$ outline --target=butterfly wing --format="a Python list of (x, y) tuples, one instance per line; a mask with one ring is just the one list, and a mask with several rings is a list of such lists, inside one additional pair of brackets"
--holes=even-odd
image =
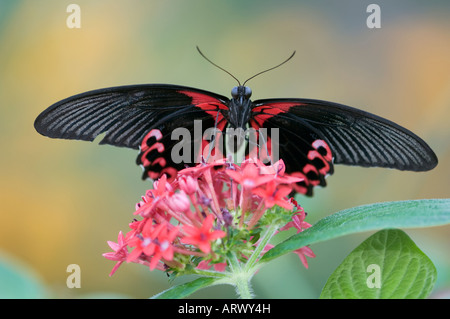
[(201, 134), (197, 134), (199, 141), (193, 139), (182, 141), (191, 143), (183, 149), (198, 149), (200, 144), (204, 146), (203, 131), (210, 127), (224, 127), (226, 122), (228, 98), (210, 92), (188, 87), (162, 84), (149, 84), (114, 87), (91, 91), (70, 97), (54, 104), (40, 114), (36, 119), (34, 124), (36, 129), (40, 134), (53, 138), (71, 139), (93, 141), (99, 134), (106, 133), (100, 143), (135, 149), (142, 149), (136, 162), (144, 166), (144, 177), (149, 176), (155, 178), (164, 173), (170, 175), (176, 170), (184, 168), (186, 164), (191, 165), (195, 164), (197, 154), (192, 151), (190, 163), (176, 162), (172, 159), (172, 150), (180, 140), (172, 140), (172, 131), (178, 128), (184, 128), (193, 135), (195, 120), (202, 120)]
[(285, 165), (285, 170), (292, 175), (304, 179), (294, 186), (294, 191), (311, 196), (314, 185), (326, 186), (325, 177), (333, 172), (333, 168), (332, 155), (329, 147), (320, 133), (304, 119), (300, 118), (289, 112), (289, 108), (282, 104), (272, 103), (267, 103), (256, 101), (249, 124), (254, 129), (259, 133), (261, 128), (266, 129), (265, 134), (258, 134), (258, 144), (261, 159), (267, 163), (265, 155), (269, 153), (273, 162), (281, 158)]
[[(291, 172), (299, 171), (304, 174), (305, 167), (310, 170), (309, 164), (315, 165), (318, 172), (332, 173), (332, 165), (327, 159), (331, 158), (326, 149), (328, 145), (334, 163), (370, 167), (380, 167), (393, 168), (401, 170), (422, 171), (433, 169), (437, 164), (437, 157), (428, 145), (418, 136), (406, 129), (390, 121), (370, 113), (340, 104), (312, 99), (267, 99), (254, 101), (252, 117), (250, 124), (254, 127), (278, 127), (280, 131), (279, 155), (286, 163), (286, 171)], [(316, 164), (307, 161), (316, 151), (325, 159)], [(315, 141), (325, 141), (323, 148), (316, 149), (312, 143), (321, 144)], [(321, 174), (318, 174), (319, 183), (313, 182), (318, 185), (324, 185)], [(309, 194), (312, 186), (311, 182), (306, 187)], [(330, 165), (328, 172), (323, 168)]]

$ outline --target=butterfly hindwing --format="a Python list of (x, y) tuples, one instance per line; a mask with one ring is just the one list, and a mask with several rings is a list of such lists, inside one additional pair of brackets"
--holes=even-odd
[[(224, 147), (222, 146), (216, 148), (210, 152), (209, 146), (210, 140), (206, 131), (208, 129), (213, 130), (216, 126), (218, 130), (222, 130), (226, 123), (224, 119), (218, 122), (215, 118), (196, 106), (192, 106), (183, 114), (169, 117), (163, 126), (159, 126), (151, 130), (142, 141), (139, 154), (137, 158), (137, 164), (142, 165), (144, 169), (143, 178), (148, 177), (154, 179), (158, 178), (165, 173), (170, 181), (176, 176), (176, 172), (188, 166), (192, 166), (199, 163), (201, 160), (210, 156), (217, 156), (222, 157), (222, 155), (216, 153)], [(219, 113), (216, 109), (215, 114)], [(203, 107), (207, 107), (204, 103)], [(211, 103), (211, 107), (215, 106)]]
[[(326, 186), (325, 177), (333, 173), (333, 164), (331, 151), (319, 131), (318, 131), (307, 122), (289, 113), (283, 112), (287, 104), (277, 108), (275, 104), (267, 103), (257, 104), (255, 103), (250, 124), (255, 130), (266, 129), (268, 137), (266, 143), (270, 146), (272, 156), (278, 151), (278, 157), (284, 160), (286, 172), (298, 177), (303, 178), (303, 181), (298, 183), (295, 187), (295, 191), (311, 196), (314, 185)], [(259, 140), (260, 145), (263, 145), (263, 141)], [(272, 161), (278, 159), (272, 157)]]

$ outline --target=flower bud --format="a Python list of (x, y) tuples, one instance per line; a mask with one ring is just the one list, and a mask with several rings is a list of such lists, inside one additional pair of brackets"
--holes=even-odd
[(186, 194), (191, 195), (195, 193), (198, 189), (198, 183), (196, 179), (191, 176), (187, 175), (182, 175), (178, 180), (180, 189), (184, 191)]
[(187, 195), (182, 191), (177, 193), (167, 199), (167, 204), (170, 209), (176, 212), (184, 212), (190, 209), (190, 201)]

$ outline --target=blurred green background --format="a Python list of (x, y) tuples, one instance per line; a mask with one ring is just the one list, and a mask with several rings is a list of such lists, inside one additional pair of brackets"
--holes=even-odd
[[(123, 265), (112, 278), (107, 277), (115, 262), (104, 259), (101, 254), (110, 250), (105, 241), (116, 240), (119, 230), (127, 231), (136, 202), (151, 184), (140, 180), (141, 169), (134, 164), (137, 152), (88, 142), (53, 140), (39, 135), (33, 128), (34, 118), (48, 106), (66, 97), (89, 90), (111, 86), (144, 83), (168, 83), (197, 87), (229, 96), (234, 80), (205, 61), (195, 50), (196, 44), (215, 62), (231, 71), (240, 80), (283, 61), (295, 49), (298, 54), (286, 65), (250, 81), (254, 99), (277, 97), (305, 97), (332, 101), (360, 108), (390, 119), (411, 130), (427, 141), (439, 158), (438, 168), (426, 173), (403, 172), (384, 169), (337, 166), (334, 175), (328, 179), (328, 188), (316, 189), (314, 198), (301, 198), (300, 202), (309, 213), (308, 218), (311, 223), (341, 209), (381, 201), (449, 197), (450, 175), (449, 119), (450, 113), (450, 2), (409, 0), (385, 1), (320, 0), (316, 1), (208, 1), (204, 0), (124, 1), (115, 0), (81, 1), (35, 1), (1, 0), (0, 8), (0, 259), (9, 265), (8, 271), (26, 273), (25, 293), (13, 274), (0, 284), (0, 296), (74, 298), (117, 296), (146, 298), (170, 287), (165, 274), (134, 264)], [(254, 277), (253, 287), (258, 298), (317, 298), (328, 277), (350, 251), (371, 234), (365, 233), (311, 246), (318, 258), (309, 259), (310, 268), (305, 270), (295, 255), (285, 256), (269, 264)], [(450, 286), (450, 226), (406, 231), (437, 266), (439, 274), (434, 296), (443, 296)], [(234, 290), (226, 285), (199, 291), (193, 298), (234, 298)], [(71, 29), (66, 26), (67, 7), (71, 2), (81, 6), (81, 29)], [(366, 7), (374, 2), (381, 6), (381, 29), (368, 29)], [(78, 264), (81, 268), (81, 288), (68, 289), (66, 284), (68, 264)]]

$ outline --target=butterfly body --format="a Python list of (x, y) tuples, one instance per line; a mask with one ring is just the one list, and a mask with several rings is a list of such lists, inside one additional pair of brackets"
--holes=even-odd
[(252, 92), (250, 88), (245, 86), (237, 86), (232, 89), (231, 93), (232, 97), (228, 103), (229, 113), (229, 121), (230, 125), (234, 128), (240, 128), (245, 129), (246, 126), (250, 119), (251, 111), (253, 107), (253, 103), (250, 99)]
[[(79, 94), (56, 103), (41, 113), (35, 121), (35, 129), (43, 135), (54, 138), (73, 139), (93, 141), (99, 134), (106, 133), (101, 143), (141, 150), (136, 162), (144, 167), (143, 177), (157, 178), (163, 174), (172, 179), (178, 170), (197, 164), (209, 142), (201, 135), (195, 134), (200, 122), (202, 133), (211, 128), (224, 132), (227, 128), (242, 129), (250, 128), (256, 131), (268, 130), (264, 140), (267, 144), (266, 155), (272, 156), (276, 151), (285, 164), (287, 172), (304, 178), (304, 182), (298, 184), (296, 191), (311, 196), (313, 187), (318, 185), (325, 186), (325, 176), (333, 173), (334, 163), (370, 167), (374, 166), (416, 171), (430, 170), (437, 165), (437, 157), (428, 145), (412, 132), (388, 120), (364, 111), (332, 102), (308, 99), (274, 99), (250, 100), (252, 93), (249, 87), (240, 85), (232, 89), (231, 98), (203, 90), (183, 86), (163, 84), (146, 84), (107, 88)], [(180, 128), (191, 134), (192, 139), (182, 142), (188, 144), (183, 153), (183, 161), (174, 160), (180, 141), (173, 137), (173, 132)]]

